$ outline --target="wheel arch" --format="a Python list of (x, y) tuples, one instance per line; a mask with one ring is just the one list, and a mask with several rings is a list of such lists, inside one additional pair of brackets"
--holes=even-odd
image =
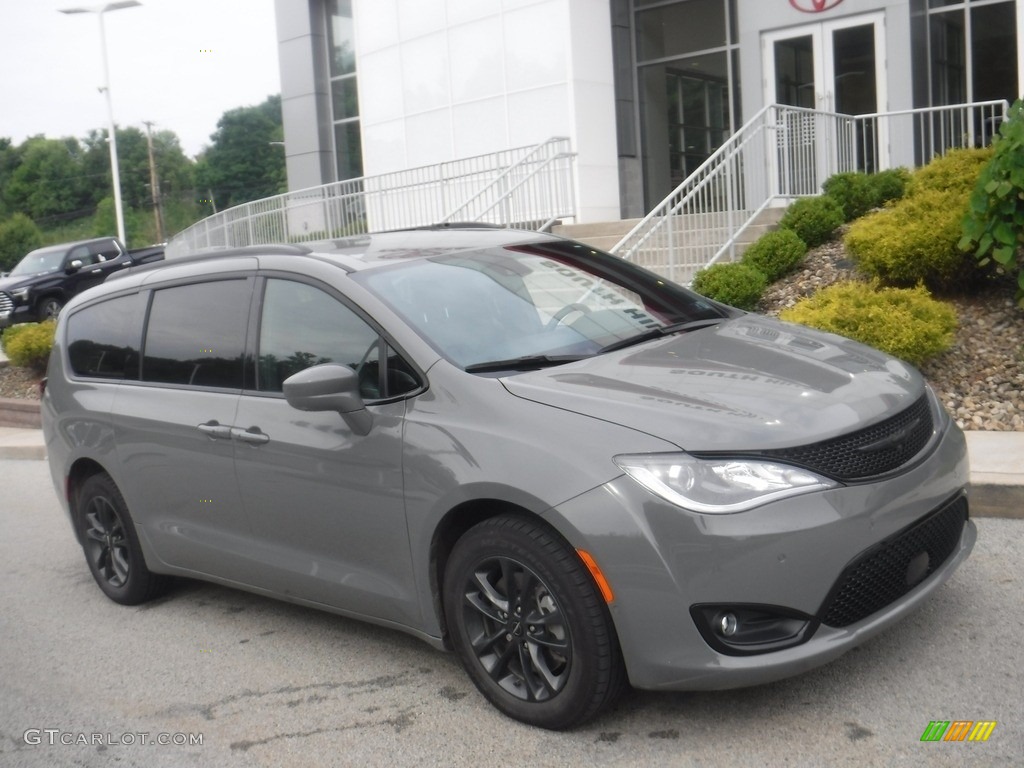
[(552, 534), (562, 539), (569, 548), (574, 549), (565, 536), (540, 515), (523, 506), (504, 500), (489, 497), (464, 501), (452, 508), (441, 520), (435, 529), (430, 546), (430, 568), (429, 572), (431, 596), (440, 627), (442, 643), (447, 650), (452, 650), (447, 619), (443, 604), (443, 587), (444, 575), (448, 560), (457, 541), (474, 526), (488, 519), (508, 515), (524, 517), (550, 530)]
[(105, 474), (110, 475), (106, 468), (94, 459), (87, 457), (81, 457), (73, 462), (66, 475), (65, 491), (72, 523), (76, 538), (81, 544), (80, 532), (77, 524), (79, 511), (78, 506), (81, 488), (89, 478), (99, 474)]

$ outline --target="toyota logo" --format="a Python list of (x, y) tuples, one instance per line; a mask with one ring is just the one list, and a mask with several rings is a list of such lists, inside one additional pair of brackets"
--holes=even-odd
[(843, 0), (789, 0), (791, 6), (799, 11), (807, 13), (817, 13), (829, 10), (839, 5)]

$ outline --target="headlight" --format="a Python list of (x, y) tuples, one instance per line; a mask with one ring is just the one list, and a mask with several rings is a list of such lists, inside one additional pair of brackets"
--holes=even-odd
[(614, 460), (628, 475), (648, 490), (675, 505), (701, 513), (720, 514), (740, 512), (781, 498), (838, 487), (839, 483), (804, 469), (775, 462), (747, 459), (699, 459), (684, 453), (616, 456)]
[(13, 297), (21, 301), (27, 301), (30, 291), (30, 287), (25, 287), (21, 288), (15, 289), (10, 292)]

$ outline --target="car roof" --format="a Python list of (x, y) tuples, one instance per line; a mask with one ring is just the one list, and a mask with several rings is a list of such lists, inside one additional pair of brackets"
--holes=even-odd
[(106, 242), (115, 240), (114, 236), (107, 236), (105, 237), (94, 238), (64, 243), (60, 243), (44, 246), (33, 250), (29, 253), (40, 253), (47, 252), (68, 251), (78, 246), (101, 242)]
[(168, 258), (163, 261), (141, 265), (112, 275), (107, 282), (133, 274), (193, 263), (208, 263), (215, 260), (276, 255), (306, 256), (334, 264), (347, 272), (356, 272), (397, 262), (423, 259), (444, 254), (510, 246), (519, 244), (563, 241), (560, 237), (540, 232), (492, 227), (460, 225), (456, 227), (431, 227), (366, 234), (302, 244), (276, 244), (248, 246), (231, 249), (205, 249), (185, 256)]

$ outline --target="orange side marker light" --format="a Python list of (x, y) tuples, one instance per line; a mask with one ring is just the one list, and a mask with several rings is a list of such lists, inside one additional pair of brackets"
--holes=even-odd
[(594, 559), (589, 553), (581, 549), (576, 550), (584, 565), (588, 568), (598, 587), (605, 602), (609, 604), (613, 602), (614, 598), (613, 592), (607, 580)]

